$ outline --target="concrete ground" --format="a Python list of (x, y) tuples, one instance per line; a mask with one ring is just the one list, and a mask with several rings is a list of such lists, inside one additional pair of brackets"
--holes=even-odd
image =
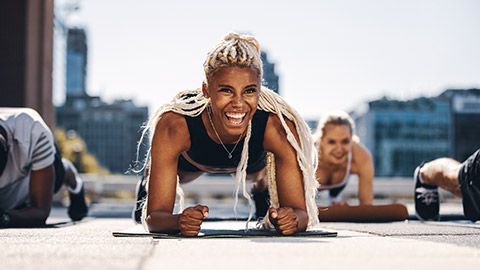
[[(320, 229), (339, 232), (337, 237), (317, 238), (251, 238), (229, 239), (153, 239), (148, 237), (128, 238), (113, 237), (111, 232), (126, 229), (134, 225), (129, 216), (134, 201), (128, 200), (105, 200), (101, 203), (91, 205), (89, 218), (75, 224), (69, 222), (65, 208), (54, 208), (47, 223), (54, 226), (47, 228), (25, 229), (0, 229), (0, 269), (7, 269), (154, 269), (330, 269), (477, 269), (480, 264), (480, 222), (474, 223), (467, 221), (427, 222), (423, 223), (415, 220), (387, 223), (322, 223)], [(231, 202), (206, 202), (211, 208), (211, 217), (226, 217), (234, 215)], [(445, 203), (441, 209), (443, 214), (461, 214), (461, 205), (457, 203)], [(237, 216), (244, 217), (248, 211), (247, 206), (240, 204)], [(413, 204), (407, 203), (409, 213), (413, 213)], [(234, 221), (238, 226), (243, 227), (244, 221)]]

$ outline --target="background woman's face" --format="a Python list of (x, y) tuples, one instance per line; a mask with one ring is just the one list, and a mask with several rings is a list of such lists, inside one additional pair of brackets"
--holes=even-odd
[(210, 97), (213, 111), (213, 119), (215, 127), (222, 138), (228, 140), (232, 139), (237, 140), (247, 127), (249, 122), (252, 118), (256, 110), (261, 86), (261, 79), (255, 69), (244, 67), (233, 66), (221, 68), (208, 80), (208, 86), (204, 86), (203, 90), (205, 96)]
[(345, 124), (327, 124), (324, 129), (323, 135), (321, 139), (321, 151), (324, 158), (327, 162), (338, 165), (344, 163), (348, 159), (348, 155), (351, 150), (352, 141), (352, 137), (351, 130), (349, 126)]

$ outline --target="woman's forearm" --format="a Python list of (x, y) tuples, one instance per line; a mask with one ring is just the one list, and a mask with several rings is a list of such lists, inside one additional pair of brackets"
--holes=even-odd
[(41, 226), (45, 225), (46, 220), (48, 217), (50, 212), (50, 208), (46, 209), (32, 207), (28, 207), (22, 209), (10, 211), (10, 220), (9, 227), (32, 227)]
[(148, 228), (150, 232), (165, 233), (176, 233), (180, 232), (179, 224), (179, 220), (181, 215), (177, 214), (173, 214), (165, 211), (153, 211), (147, 216), (146, 221)]

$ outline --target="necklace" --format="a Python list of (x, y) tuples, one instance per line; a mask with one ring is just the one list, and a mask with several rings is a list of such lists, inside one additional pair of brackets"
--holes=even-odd
[(243, 131), (233, 148), (232, 151), (228, 151), (228, 150), (223, 142), (220, 137), (213, 123), (211, 116), (211, 109), (210, 104), (207, 108), (207, 114), (212, 127), (217, 137), (224, 149), (228, 154), (228, 158), (231, 159), (232, 157), (232, 155), (237, 146), (240, 141), (240, 139), (243, 135), (244, 132)]

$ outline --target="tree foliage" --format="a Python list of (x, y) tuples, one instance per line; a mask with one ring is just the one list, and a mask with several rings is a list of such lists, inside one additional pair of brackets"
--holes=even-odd
[(86, 144), (78, 135), (74, 130), (66, 132), (62, 129), (55, 129), (55, 141), (58, 148), (61, 153), (63, 158), (70, 160), (75, 166), (80, 173), (96, 173), (106, 174), (109, 172), (107, 170), (101, 167), (95, 157), (87, 152)]

